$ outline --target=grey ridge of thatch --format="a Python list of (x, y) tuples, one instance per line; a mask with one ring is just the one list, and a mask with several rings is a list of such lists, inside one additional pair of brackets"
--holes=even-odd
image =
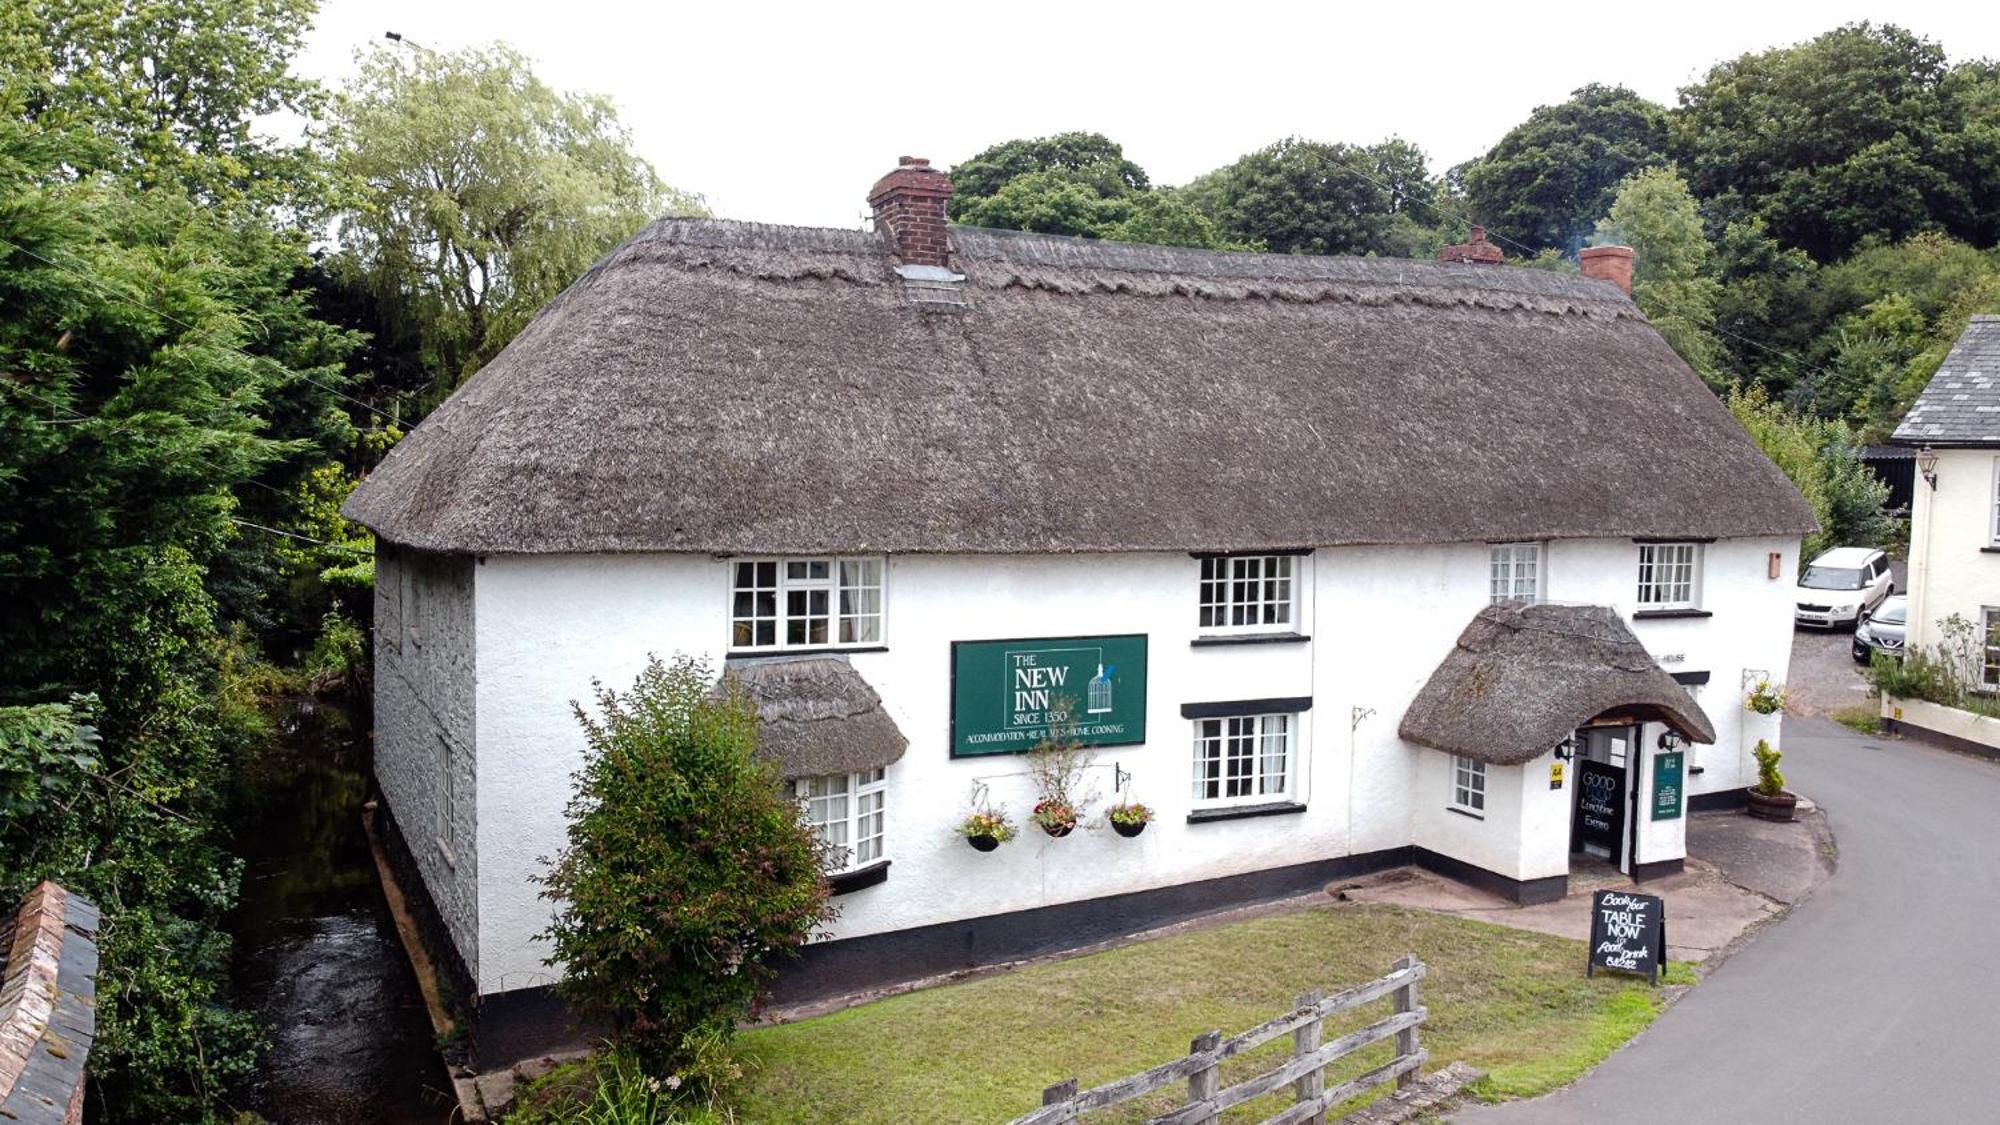
[(1655, 661), (1613, 609), (1594, 606), (1501, 604), (1480, 610), (1407, 710), (1398, 731), (1404, 740), (1497, 765), (1518, 765), (1542, 755), (1592, 719), (1610, 712), (1663, 721), (1693, 742), (1714, 743), (1715, 731), (1701, 708)]
[(879, 695), (842, 655), (812, 655), (753, 659), (728, 663), (718, 690), (739, 685), (760, 713), (757, 758), (776, 764), (786, 778), (854, 773), (889, 765), (902, 757), (909, 743), (894, 721), (883, 709)]
[(1620, 291), (1606, 283), (1536, 270), (1401, 260), (1227, 253), (951, 228), (964, 305), (947, 307), (906, 287), (881, 234), (664, 218), (612, 252), (542, 311), (510, 345), (401, 442), (350, 498), (344, 512), (391, 541), (444, 552), (983, 553), (1170, 551), (1630, 536), (1711, 538), (1804, 533), (1815, 526), (1804, 500)]
[(1908, 445), (1967, 446), (2000, 445), (2000, 315), (1975, 315), (1892, 435), (1892, 442)]

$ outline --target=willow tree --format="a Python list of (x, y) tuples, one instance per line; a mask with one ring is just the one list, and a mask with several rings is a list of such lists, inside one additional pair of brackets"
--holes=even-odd
[(648, 162), (638, 156), (607, 98), (558, 92), (535, 77), (526, 57), (503, 45), (453, 52), (376, 49), (362, 59), (359, 73), (335, 101), (328, 135), (340, 184), (337, 236), (343, 248), (342, 270), (382, 301), (388, 325), (417, 344), (433, 377), (434, 396), (447, 392), (503, 347), (531, 316), (600, 256), (662, 212), (700, 213), (700, 200), (664, 185)]

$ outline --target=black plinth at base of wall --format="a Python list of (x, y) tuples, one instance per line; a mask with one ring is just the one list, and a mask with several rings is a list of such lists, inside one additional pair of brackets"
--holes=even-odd
[(1521, 904), (1536, 904), (1557, 901), (1566, 896), (1568, 889), (1568, 875), (1564, 875), (1524, 881), (1501, 875), (1428, 849), (1419, 847), (1414, 849), (1414, 861), (1417, 865), (1441, 875)]
[(1731, 789), (1692, 795), (1687, 798), (1687, 810), (1693, 813), (1740, 810), (1748, 806), (1747, 788)]

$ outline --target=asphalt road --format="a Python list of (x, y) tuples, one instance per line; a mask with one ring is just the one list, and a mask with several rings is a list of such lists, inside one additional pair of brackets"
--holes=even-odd
[(1588, 1123), (1990, 1121), (2000, 1114), (2000, 1069), (1992, 1061), (2000, 1020), (2000, 765), (1908, 742), (1863, 737), (1819, 718), (1788, 720), (1783, 741), (1789, 785), (1824, 807), (1839, 845), (1839, 869), (1818, 892), (1730, 959), (1633, 1042), (1575, 1085), (1547, 1098), (1460, 1111), (1452, 1120), (1467, 1123)]

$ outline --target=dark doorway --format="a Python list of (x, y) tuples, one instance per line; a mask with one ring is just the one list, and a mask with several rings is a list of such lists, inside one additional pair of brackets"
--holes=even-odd
[(1576, 795), (1572, 822), (1572, 851), (1598, 857), (1623, 872), (1626, 868), (1627, 787), (1636, 741), (1635, 728), (1622, 726), (1584, 729), (1577, 733), (1578, 754)]

